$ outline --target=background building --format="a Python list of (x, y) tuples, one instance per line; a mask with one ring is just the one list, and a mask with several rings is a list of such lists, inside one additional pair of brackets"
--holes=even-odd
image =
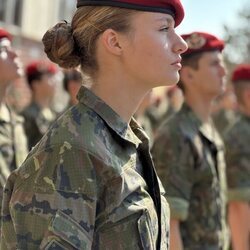
[(0, 26), (6, 28), (14, 37), (14, 46), (20, 50), (20, 55), (24, 63), (26, 64), (28, 60), (44, 57), (43, 48), (41, 42), (42, 37), (46, 30), (60, 20), (65, 20), (70, 21), (74, 10), (76, 5), (76, 0), (44, 0), (40, 1), (28, 0), (0, 0)]
[[(40, 1), (34, 0), (0, 0), (0, 27), (2, 27), (9, 31), (14, 36), (13, 43), (14, 47), (16, 48), (23, 64), (27, 65), (30, 61), (38, 59), (47, 59), (47, 58), (43, 50), (43, 46), (41, 40), (45, 32), (59, 21), (64, 20), (71, 21), (72, 15), (76, 7), (76, 0), (44, 0)], [(30, 102), (31, 94), (26, 82), (25, 79), (19, 79), (10, 86), (9, 91), (9, 101), (13, 107), (19, 111), (23, 109)], [(61, 85), (60, 73), (58, 76), (58, 84), (55, 99), (53, 103), (54, 108), (59, 111), (63, 109), (68, 100), (67, 95), (63, 91)]]

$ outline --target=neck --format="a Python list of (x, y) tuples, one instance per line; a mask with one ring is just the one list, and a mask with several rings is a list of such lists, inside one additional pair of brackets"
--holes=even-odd
[(139, 85), (132, 81), (119, 76), (124, 76), (124, 74), (116, 74), (117, 76), (111, 74), (109, 78), (106, 73), (105, 77), (99, 78), (101, 79), (96, 79), (94, 84), (92, 85), (91, 90), (106, 103), (128, 124), (132, 116), (135, 112), (144, 97), (148, 91), (147, 89), (141, 89), (138, 87)]
[(248, 107), (245, 107), (245, 105), (239, 105), (239, 111), (244, 115), (248, 117), (250, 117), (250, 111)]
[(44, 97), (36, 93), (33, 93), (33, 102), (37, 104), (38, 106), (42, 108), (46, 108), (50, 106), (50, 98), (46, 97)]
[(212, 103), (213, 99), (208, 97), (207, 98), (201, 95), (198, 95), (186, 93), (185, 95), (185, 99), (186, 103), (190, 106), (193, 111), (202, 122), (207, 122), (209, 119), (211, 112)]
[(1, 86), (0, 84), (0, 105), (4, 100), (4, 98), (6, 93), (7, 87), (6, 86), (8, 85), (4, 84)]

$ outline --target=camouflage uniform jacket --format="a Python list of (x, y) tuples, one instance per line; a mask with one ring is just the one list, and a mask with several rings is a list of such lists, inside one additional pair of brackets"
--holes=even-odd
[(213, 114), (213, 116), (212, 116), (214, 124), (218, 132), (219, 132), (222, 137), (223, 135), (223, 134), (227, 129), (228, 128), (235, 122), (237, 118), (236, 119), (237, 115), (236, 112), (232, 110), (227, 110), (223, 109)]
[(191, 250), (212, 250), (227, 249), (227, 229), (225, 219), (225, 212), (226, 200), (225, 202), (226, 188), (224, 150), (223, 144), (218, 134), (208, 123), (202, 123), (185, 103), (179, 112), (164, 122), (157, 133), (152, 152), (157, 172), (161, 180), (166, 191), (166, 196), (170, 206), (171, 217), (179, 220), (184, 249)]
[(229, 200), (250, 201), (250, 149), (249, 145), (250, 141), (250, 117), (239, 115), (239, 117), (235, 124), (230, 128), (229, 128), (225, 134), (226, 155), (227, 169), (227, 173)]
[(22, 115), (23, 115), (25, 119), (25, 124), (24, 122), (25, 127), (25, 131), (28, 139), (28, 144), (30, 150), (42, 137), (56, 118), (56, 114), (50, 108), (46, 108), (42, 109), (36, 103), (32, 102), (23, 112)]
[(129, 126), (107, 105), (89, 90), (82, 87), (78, 93), (79, 103), (64, 113), (52, 126), (39, 143), (35, 146), (22, 166), (9, 177), (5, 190), (3, 204), (1, 249), (106, 249), (110, 250), (137, 249), (168, 249), (169, 233), (169, 208), (164, 196), (163, 189), (156, 175), (149, 152), (148, 140), (143, 131), (132, 118)]
[(28, 153), (27, 146), (27, 142), (23, 127), (23, 117), (17, 116), (14, 112), (9, 109), (6, 104), (2, 103), (0, 106), (0, 203), (1, 205), (3, 186), (5, 185), (7, 178), (13, 170), (20, 166), (25, 159)]

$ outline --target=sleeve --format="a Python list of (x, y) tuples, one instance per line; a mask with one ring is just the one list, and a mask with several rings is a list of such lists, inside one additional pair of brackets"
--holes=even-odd
[(228, 201), (232, 200), (245, 201), (250, 202), (250, 152), (249, 143), (250, 133), (249, 136), (244, 133), (238, 132), (236, 135), (235, 131), (230, 131), (225, 135), (226, 157), (227, 171), (228, 193)]
[(171, 216), (173, 218), (181, 220), (185, 220), (188, 214), (189, 202), (191, 191), (193, 183), (192, 177), (193, 165), (194, 164), (191, 149), (188, 141), (177, 131), (170, 130), (168, 127), (164, 127), (159, 133), (154, 143), (152, 150), (153, 159), (156, 167), (157, 172), (165, 190), (167, 200), (170, 206)]
[[(15, 181), (12, 194), (10, 198), (5, 200), (4, 205), (5, 209), (2, 215), (2, 235), (1, 244), (9, 249), (16, 245), (16, 249), (91, 249), (95, 224), (96, 213), (97, 195), (96, 175), (89, 154), (83, 150), (77, 149), (65, 142), (64, 144), (53, 148), (48, 148), (44, 151), (30, 156), (25, 162), (23, 166), (17, 170), (18, 176)], [(13, 241), (13, 234), (17, 236)]]

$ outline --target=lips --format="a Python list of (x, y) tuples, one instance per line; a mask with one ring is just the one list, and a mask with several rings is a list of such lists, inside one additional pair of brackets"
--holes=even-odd
[(174, 62), (170, 65), (181, 64), (182, 59), (180, 58), (178, 59)]

